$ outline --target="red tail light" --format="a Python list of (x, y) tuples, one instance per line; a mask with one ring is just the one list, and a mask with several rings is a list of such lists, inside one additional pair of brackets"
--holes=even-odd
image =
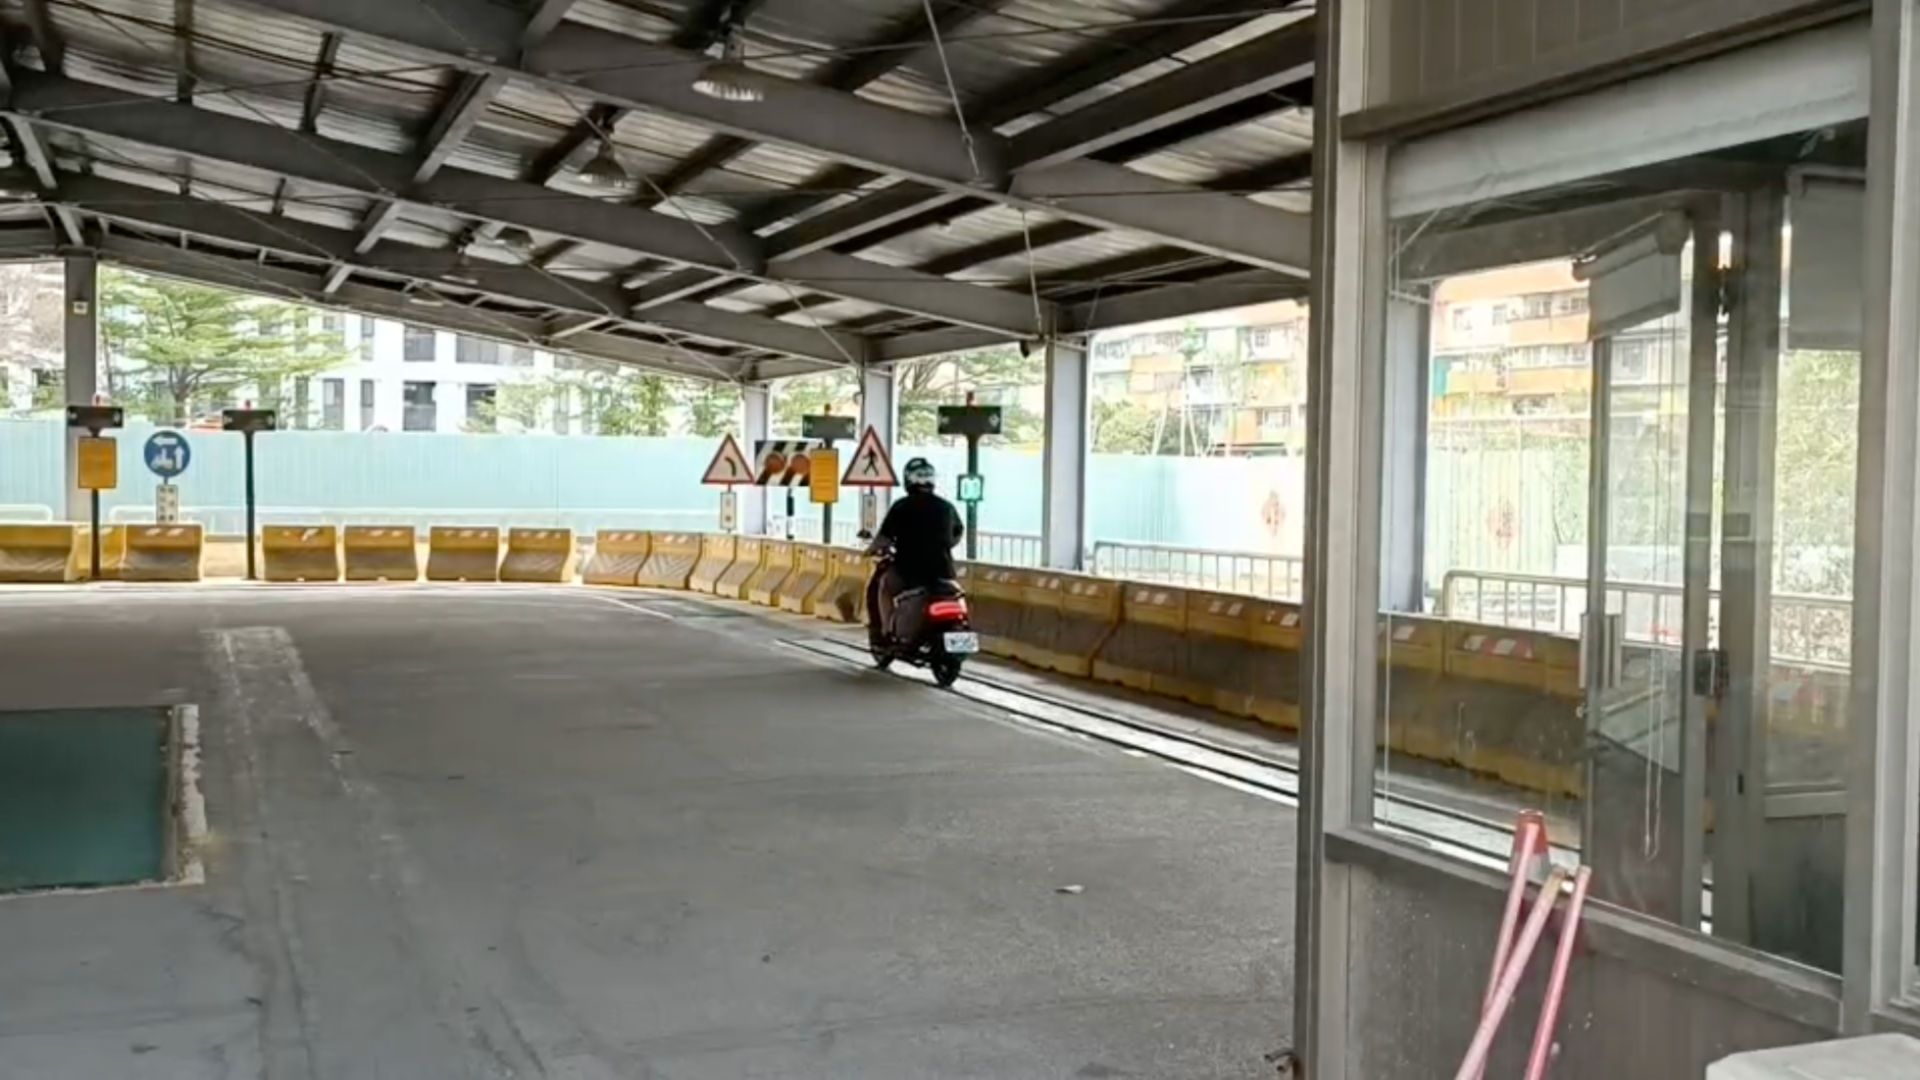
[(931, 603), (928, 608), (928, 614), (931, 619), (942, 620), (965, 618), (967, 612), (967, 607), (964, 600), (940, 600)]

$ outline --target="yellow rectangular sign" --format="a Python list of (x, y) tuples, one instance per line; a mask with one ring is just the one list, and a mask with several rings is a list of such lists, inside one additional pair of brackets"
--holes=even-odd
[(837, 450), (819, 446), (808, 452), (810, 467), (808, 484), (811, 494), (811, 501), (815, 504), (831, 504), (838, 501), (840, 478)]
[(114, 490), (117, 486), (117, 443), (115, 438), (84, 436), (78, 440), (77, 483), (80, 488), (88, 490)]

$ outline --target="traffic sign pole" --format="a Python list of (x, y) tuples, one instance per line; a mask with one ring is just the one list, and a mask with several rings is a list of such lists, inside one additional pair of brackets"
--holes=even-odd
[(275, 430), (278, 416), (274, 410), (249, 408), (229, 409), (223, 412), (223, 426), (225, 430), (239, 430), (244, 436), (244, 467), (247, 567), (247, 580), (257, 580), (256, 525), (255, 442), (254, 437), (257, 432)]
[[(977, 559), (978, 537), (978, 501), (968, 500), (965, 504), (966, 529), (965, 540), (966, 558), (970, 561)], [(967, 472), (969, 476), (979, 475), (979, 453), (980, 435), (970, 434), (967, 438)]]
[(117, 480), (117, 448), (113, 440), (101, 437), (101, 431), (123, 427), (124, 416), (122, 408), (103, 404), (104, 395), (96, 395), (96, 404), (68, 406), (67, 423), (70, 428), (85, 428), (90, 434), (79, 442), (79, 480), (90, 492), (90, 581), (98, 582), (101, 576), (101, 489), (115, 487)]
[[(249, 429), (246, 433), (246, 580), (257, 580), (259, 576), (253, 565), (253, 432)], [(968, 544), (968, 557), (972, 558), (972, 544)], [(972, 513), (972, 507), (968, 507), (968, 513)], [(968, 528), (968, 532), (972, 533), (972, 528)]]
[[(834, 504), (830, 502), (822, 503), (822, 543), (830, 546), (833, 542), (833, 535), (832, 531)], [(823, 450), (832, 451), (834, 440), (830, 437), (823, 439)]]

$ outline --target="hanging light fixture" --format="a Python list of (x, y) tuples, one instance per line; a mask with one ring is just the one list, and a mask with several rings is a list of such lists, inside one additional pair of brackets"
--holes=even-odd
[(431, 288), (423, 283), (415, 283), (404, 290), (404, 295), (407, 302), (416, 306), (432, 308), (444, 307), (446, 303), (445, 299)]
[(704, 66), (691, 85), (695, 91), (718, 100), (739, 103), (749, 103), (763, 101), (764, 92), (758, 79), (744, 61), (744, 49), (736, 33), (730, 32), (722, 39), (722, 53), (720, 58)]
[(525, 257), (531, 254), (535, 246), (534, 238), (528, 229), (517, 226), (506, 226), (495, 236), (494, 241), (497, 246), (508, 253), (516, 256)]
[(582, 181), (590, 187), (612, 190), (624, 189), (631, 184), (631, 177), (615, 156), (608, 141), (602, 140), (599, 150), (592, 159), (583, 166), (579, 174)]

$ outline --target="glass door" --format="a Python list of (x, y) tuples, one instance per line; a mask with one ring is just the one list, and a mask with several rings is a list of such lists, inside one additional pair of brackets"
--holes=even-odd
[(1587, 608), (1583, 632), (1586, 750), (1583, 858), (1593, 869), (1595, 895), (1657, 917), (1699, 926), (1702, 912), (1706, 713), (1713, 686), (1706, 614), (1710, 586), (1716, 314), (1710, 288), (1693, 291), (1692, 251), (1701, 249), (1710, 285), (1717, 232), (1703, 229), (1704, 246), (1691, 243), (1691, 220), (1671, 214), (1583, 258), (1577, 271), (1590, 282), (1590, 329), (1593, 375), (1588, 521)]

